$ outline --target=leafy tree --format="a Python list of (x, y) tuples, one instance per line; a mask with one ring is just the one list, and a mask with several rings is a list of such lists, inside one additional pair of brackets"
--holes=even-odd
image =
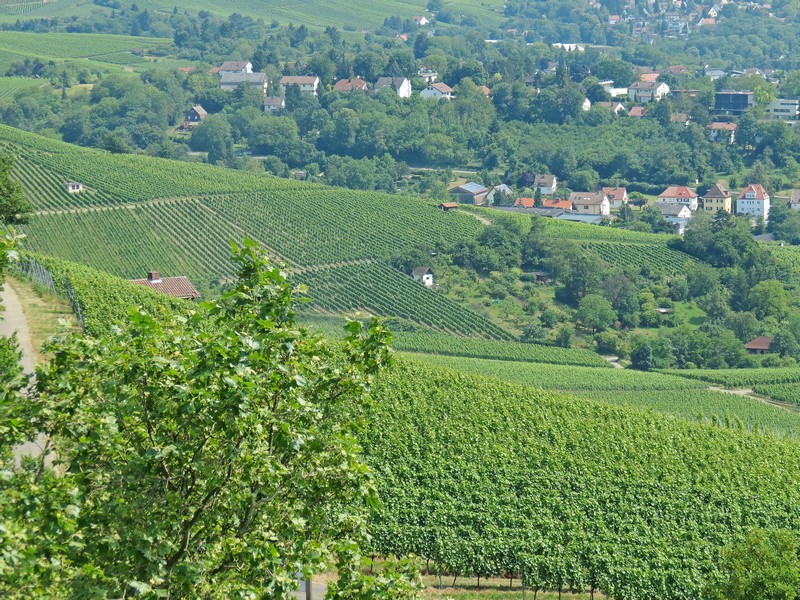
[(579, 321), (593, 333), (606, 328), (616, 319), (616, 314), (611, 304), (608, 300), (597, 294), (588, 294), (580, 301), (576, 316)]
[(705, 596), (712, 600), (796, 600), (800, 586), (800, 548), (796, 534), (792, 531), (755, 529), (744, 539), (724, 549), (720, 563), (720, 574), (717, 581), (710, 585)]
[(800, 345), (795, 335), (789, 330), (782, 329), (774, 335), (768, 351), (780, 354), (781, 357), (791, 356), (792, 357), (797, 357), (800, 353)]
[(631, 366), (635, 369), (646, 371), (650, 370), (656, 367), (656, 362), (653, 354), (653, 350), (649, 343), (643, 342), (638, 345), (631, 354)]
[(10, 154), (0, 154), (0, 225), (6, 224), (25, 223), (28, 215), (33, 209), (33, 205), (25, 196), (21, 184), (11, 179), (11, 173), (15, 160), (14, 156)]
[(751, 288), (749, 292), (748, 297), (750, 308), (755, 315), (760, 319), (767, 317), (773, 317), (780, 319), (786, 315), (789, 309), (789, 297), (782, 283), (776, 280), (766, 280), (760, 282)]
[[(1, 423), (26, 423), (28, 437), (42, 431), (54, 446), (59, 476), (39, 462), (0, 479), (1, 547), (23, 550), (0, 571), (0, 595), (7, 597), (125, 597), (136, 593), (148, 597), (288, 597), (299, 573), (306, 577), (338, 565), (340, 597), (410, 597), (415, 587), (402, 578), (385, 577), (382, 583), (359, 574), (357, 544), (365, 534), (365, 503), (375, 501), (374, 489), (352, 433), (374, 376), (388, 362), (387, 333), (377, 320), (366, 329), (354, 322), (348, 325), (349, 335), (339, 350), (296, 324), (292, 301), (295, 289), (251, 241), (234, 250), (239, 282), (219, 299), (186, 314), (159, 321), (141, 311), (132, 311), (129, 324), (100, 339), (71, 334), (49, 345), (54, 360), (39, 371), (34, 401), (17, 402)], [(3, 453), (21, 438), (1, 428)]]

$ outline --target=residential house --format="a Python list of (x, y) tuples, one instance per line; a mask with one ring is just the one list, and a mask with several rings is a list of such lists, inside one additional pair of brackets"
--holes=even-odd
[(82, 183), (72, 181), (65, 184), (66, 191), (71, 194), (81, 193), (85, 189)]
[(715, 94), (715, 102), (713, 112), (716, 114), (724, 114), (737, 115), (741, 114), (754, 105), (753, 92), (751, 91), (723, 90)]
[(732, 213), (732, 196), (729, 190), (726, 189), (717, 183), (708, 190), (704, 196), (704, 211), (715, 213), (719, 210), (722, 210), (728, 213)]
[(267, 94), (268, 79), (266, 73), (224, 73), (220, 79), (220, 88), (225, 91), (234, 91), (239, 85), (244, 85), (258, 90), (265, 95)]
[(715, 142), (717, 141), (725, 143), (732, 144), (735, 142), (735, 134), (738, 124), (726, 122), (712, 122), (707, 126), (710, 141)]
[(670, 186), (658, 196), (657, 202), (670, 204), (685, 204), (692, 211), (696, 211), (698, 207), (698, 194), (693, 190), (685, 186)]
[(716, 80), (726, 76), (727, 72), (723, 69), (715, 67), (711, 67), (707, 65), (704, 69), (704, 74), (712, 80)]
[(569, 200), (557, 199), (543, 199), (543, 208), (552, 208), (566, 210), (572, 210), (573, 206)]
[(675, 204), (656, 202), (654, 205), (664, 217), (671, 217), (679, 219), (690, 219), (693, 214), (689, 207), (683, 204)]
[(353, 79), (339, 79), (334, 85), (333, 90), (337, 92), (366, 91), (368, 88), (366, 81), (359, 78)]
[(186, 113), (183, 125), (183, 129), (190, 129), (203, 121), (208, 115), (204, 108), (200, 105), (193, 105), (187, 113)]
[(670, 115), (670, 122), (682, 125), (687, 128), (689, 124), (691, 120), (688, 114), (684, 113), (675, 112)]
[(632, 101), (642, 103), (653, 101), (657, 101), (669, 94), (670, 89), (668, 85), (662, 82), (655, 81), (653, 82), (638, 81), (633, 83), (628, 89), (628, 98)]
[(286, 108), (285, 98), (278, 96), (266, 96), (264, 103), (264, 108), (265, 112), (278, 112)]
[(617, 25), (621, 20), (621, 19), (620, 15), (610, 15), (608, 18), (608, 24), (611, 25)]
[(800, 100), (794, 99), (786, 99), (778, 98), (771, 102), (766, 108), (766, 112), (768, 117), (775, 120), (793, 121), (798, 119), (800, 115)]
[(247, 61), (225, 61), (218, 69), (218, 74), (223, 75), (227, 73), (232, 74), (238, 73), (243, 74), (249, 74), (253, 73), (253, 66), (251, 62)]
[(428, 84), (435, 83), (438, 77), (438, 73), (432, 70), (427, 67), (422, 67), (417, 71), (417, 76), (422, 79)]
[(675, 76), (689, 75), (689, 70), (686, 66), (680, 65), (674, 65), (666, 68), (663, 72), (663, 74), (667, 74)]
[(603, 107), (608, 109), (612, 111), (615, 116), (625, 112), (625, 107), (619, 102), (599, 102), (594, 105)]
[(601, 191), (607, 196), (613, 209), (619, 208), (628, 203), (628, 197), (626, 187), (603, 187)]
[(313, 75), (311, 76), (283, 76), (279, 82), (279, 84), (284, 95), (288, 87), (294, 85), (298, 86), (299, 90), (304, 93), (308, 93), (316, 95), (320, 82), (319, 77)]
[(434, 287), (434, 276), (431, 267), (424, 267), (418, 267), (414, 268), (412, 272), (412, 276), (415, 281), (420, 281), (427, 287)]
[(444, 99), (450, 100), (454, 98), (453, 93), (453, 89), (445, 83), (439, 82), (441, 83), (432, 83), (425, 89), (420, 92), (420, 96), (427, 99), (432, 98), (437, 100)]
[(788, 205), (790, 209), (795, 210), (800, 210), (800, 190), (796, 189), (792, 189), (790, 195)]
[(483, 205), (490, 190), (483, 185), (473, 182), (469, 182), (451, 189), (447, 192), (460, 203), (466, 204)]
[(496, 204), (499, 198), (504, 195), (509, 196), (513, 196), (513, 191), (510, 187), (505, 184), (501, 184), (492, 186), (489, 192), (486, 197), (486, 202), (489, 204)]
[(477, 89), (482, 92), (485, 96), (490, 97), (491, 95), (491, 90), (488, 86), (484, 85), (480, 85)]
[(400, 98), (406, 99), (411, 97), (412, 93), (412, 86), (410, 80), (404, 77), (381, 77), (375, 82), (374, 89), (376, 92), (385, 88), (389, 88), (395, 91)]
[(543, 195), (551, 195), (555, 193), (557, 189), (557, 176), (550, 174), (536, 174), (533, 183), (534, 190), (538, 188)]
[[(513, 206), (529, 209), (533, 208), (536, 206), (534, 198), (526, 197), (517, 197)], [(571, 202), (570, 204), (570, 210), (571, 208)]]
[(580, 214), (585, 214), (605, 216), (610, 216), (610, 202), (607, 196), (601, 192), (574, 192), (570, 195), (569, 200), (572, 204), (574, 210)]
[(737, 199), (736, 210), (736, 215), (748, 215), (754, 218), (763, 218), (764, 221), (768, 220), (770, 208), (770, 197), (761, 184), (752, 184), (744, 188)]
[(186, 277), (182, 276), (162, 278), (158, 272), (149, 272), (146, 279), (141, 279), (131, 280), (131, 283), (148, 287), (169, 296), (194, 301), (200, 299), (200, 294), (198, 291)]
[(759, 336), (744, 345), (748, 353), (761, 355), (769, 353), (773, 338), (770, 336)]
[(417, 15), (412, 17), (412, 21), (419, 26), (423, 26), (427, 25), (431, 22), (424, 16)]
[(641, 118), (645, 116), (645, 110), (643, 106), (633, 106), (628, 112), (627, 116), (637, 118)]

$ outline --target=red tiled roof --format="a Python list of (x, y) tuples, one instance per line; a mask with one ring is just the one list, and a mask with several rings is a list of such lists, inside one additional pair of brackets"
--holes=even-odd
[(438, 82), (440, 83), (433, 83), (430, 87), (436, 90), (443, 94), (450, 94), (454, 91), (451, 87), (444, 83)]
[(749, 350), (769, 350), (770, 345), (773, 339), (772, 337), (768, 336), (758, 336), (746, 344), (745, 343), (745, 348)]
[(515, 206), (520, 206), (524, 208), (535, 208), (535, 199), (533, 198), (520, 197), (515, 200)]
[(354, 79), (342, 79), (336, 82), (334, 86), (334, 91), (342, 91), (365, 90), (367, 89), (367, 83), (361, 79), (358, 78)]
[(611, 200), (622, 200), (626, 196), (627, 192), (625, 187), (603, 187), (602, 192)]
[(737, 128), (737, 124), (733, 123), (725, 122), (711, 122), (707, 127), (708, 129), (713, 130), (726, 130), (735, 131)]
[(559, 209), (572, 210), (572, 202), (565, 200), (555, 199), (553, 200), (543, 200), (543, 207), (548, 208), (555, 208)]
[(456, 208), (460, 205), (456, 202), (444, 202), (438, 205), (442, 208)]
[(183, 276), (169, 277), (151, 280), (147, 279), (143, 279), (131, 280), (132, 283), (149, 287), (166, 295), (184, 299), (193, 299), (200, 298), (200, 294), (197, 290), (187, 278)]
[(633, 117), (643, 117), (645, 113), (645, 111), (644, 107), (640, 106), (635, 106), (637, 107), (632, 107), (628, 113), (628, 116)]
[(699, 195), (695, 191), (685, 186), (670, 186), (657, 197), (662, 198), (671, 198), (684, 199), (695, 198)]
[(764, 200), (769, 196), (766, 191), (761, 184), (751, 184), (744, 188), (737, 199), (745, 199), (747, 193), (752, 193), (755, 195), (754, 198), (749, 198), (747, 199)]

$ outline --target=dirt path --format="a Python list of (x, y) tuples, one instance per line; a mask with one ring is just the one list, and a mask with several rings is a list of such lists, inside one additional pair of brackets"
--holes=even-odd
[(624, 369), (624, 367), (618, 363), (619, 357), (615, 356), (605, 356), (603, 357), (612, 367), (620, 369)]
[(709, 386), (709, 391), (712, 391), (731, 394), (749, 398), (773, 406), (793, 412), (798, 412), (800, 408), (796, 405), (789, 403), (778, 401), (755, 393), (754, 390), (748, 388), (734, 389), (728, 389), (717, 386)]

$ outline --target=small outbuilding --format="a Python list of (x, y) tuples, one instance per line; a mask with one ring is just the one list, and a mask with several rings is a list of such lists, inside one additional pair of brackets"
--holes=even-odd
[(415, 281), (420, 281), (427, 287), (434, 287), (434, 278), (432, 269), (426, 266), (424, 267), (417, 267), (412, 271), (412, 276)]
[(457, 202), (443, 202), (438, 205), (439, 209), (446, 212), (455, 209), (457, 209), (459, 205)]
[(166, 295), (172, 296), (177, 298), (195, 301), (200, 298), (200, 294), (190, 281), (184, 276), (168, 277), (162, 278), (159, 272), (149, 272), (146, 279), (131, 280), (131, 283), (148, 287)]
[(744, 345), (748, 353), (753, 354), (768, 354), (773, 338), (770, 336), (759, 336)]
[(67, 182), (65, 185), (66, 191), (71, 194), (77, 193), (81, 193), (84, 189), (83, 184), (78, 182)]

